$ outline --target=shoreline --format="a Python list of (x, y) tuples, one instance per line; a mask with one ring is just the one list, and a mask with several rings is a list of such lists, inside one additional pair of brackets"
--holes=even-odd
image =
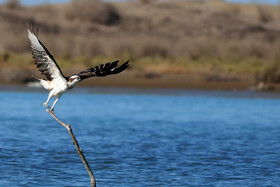
[(207, 80), (204, 75), (193, 74), (189, 73), (189, 74), (184, 73), (178, 74), (156, 74), (144, 72), (126, 72), (119, 75), (104, 77), (100, 78), (88, 79), (78, 84), (82, 86), (107, 87), (115, 87), (138, 88), (145, 88), (168, 89), (173, 89), (196, 90), (206, 90), (237, 91), (275, 91), (280, 92), (280, 85), (273, 83), (268, 83), (264, 85), (262, 89), (259, 89), (256, 81), (247, 77), (240, 77), (240, 80)]
[[(127, 87), (100, 86), (88, 86), (80, 85), (70, 91), (68, 94), (83, 94), (81, 95), (88, 94), (95, 94), (99, 95), (99, 94), (111, 96), (109, 95), (143, 95), (166, 96), (166, 97), (170, 96), (187, 97), (185, 96), (194, 97), (208, 97), (231, 98), (240, 98), (263, 99), (280, 99), (280, 92), (276, 91), (265, 91), (243, 90), (212, 90), (214, 89), (209, 90), (193, 89), (159, 88)], [(48, 90), (46, 90), (41, 87), (29, 87), (23, 84), (12, 84), (6, 85), (0, 84), (0, 94), (5, 92), (13, 94), (18, 93), (33, 93), (44, 94), (46, 97), (48, 94)]]
[[(193, 74), (161, 74), (133, 71), (128, 71), (118, 75), (102, 77), (101, 78), (97, 77), (85, 80), (77, 85), (83, 87), (101, 87), (106, 88), (106, 87), (129, 88), (136, 88), (163, 89), (179, 89), (186, 90), (217, 91), (256, 91), (279, 92), (280, 90), (280, 85), (273, 83), (267, 83), (262, 90), (258, 90), (256, 82), (250, 79), (245, 79), (224, 81), (220, 80), (210, 81), (206, 79), (201, 75)], [(6, 82), (8, 81), (0, 81), (0, 85), (13, 86), (27, 86), (28, 82), (20, 81)], [(27, 80), (33, 80), (32, 78)]]

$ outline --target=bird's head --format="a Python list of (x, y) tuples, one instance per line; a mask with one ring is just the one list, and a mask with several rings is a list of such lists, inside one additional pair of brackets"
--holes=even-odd
[(66, 82), (68, 82), (68, 86), (71, 88), (77, 83), (81, 81), (81, 80), (80, 76), (76, 75), (72, 75), (74, 76), (69, 77), (68, 81)]

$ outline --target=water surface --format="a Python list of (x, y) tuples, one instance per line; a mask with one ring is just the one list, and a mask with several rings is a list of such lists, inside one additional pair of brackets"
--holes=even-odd
[[(78, 141), (97, 179), (97, 186), (224, 186), (280, 186), (280, 119), (279, 110), (280, 102), (278, 94), (268, 94), (249, 92), (209, 92), (177, 90), (150, 90), (103, 88), (90, 89), (86, 88), (77, 88), (70, 93), (62, 96), (55, 109), (58, 117), (66, 123), (70, 123)], [(65, 128), (60, 125), (44, 110), (40, 104), (46, 101), (47, 93), (36, 89), (22, 89), (18, 92), (18, 87), (2, 87), (0, 94), (0, 186), (89, 186), (89, 177), (77, 154), (71, 139)]]

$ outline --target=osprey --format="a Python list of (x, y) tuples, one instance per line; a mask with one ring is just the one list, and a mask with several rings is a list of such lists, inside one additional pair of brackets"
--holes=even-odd
[(30, 41), (31, 45), (31, 51), (36, 64), (41, 74), (45, 75), (46, 79), (38, 79), (41, 85), (46, 89), (50, 91), (46, 102), (42, 104), (45, 107), (49, 107), (48, 105), (49, 101), (52, 97), (56, 98), (50, 110), (54, 112), (54, 106), (58, 101), (62, 94), (73, 88), (77, 83), (87, 78), (97, 76), (104, 76), (119, 73), (126, 69), (129, 65), (128, 66), (129, 61), (125, 62), (125, 63), (118, 67), (117, 67), (119, 60), (111, 63), (102, 64), (98, 66), (90, 68), (79, 73), (69, 77), (65, 77), (62, 72), (55, 60), (46, 47), (42, 44), (38, 38), (38, 30), (35, 34), (34, 29), (32, 32), (27, 28), (28, 33), (28, 37)]

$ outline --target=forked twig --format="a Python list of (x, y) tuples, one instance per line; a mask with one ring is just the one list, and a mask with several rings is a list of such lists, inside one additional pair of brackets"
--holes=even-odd
[(68, 130), (69, 134), (70, 134), (74, 144), (81, 159), (90, 177), (91, 181), (91, 187), (96, 187), (96, 183), (95, 178), (87, 161), (84, 156), (82, 151), (74, 135), (71, 127), (70, 124), (67, 125), (60, 120), (55, 116), (53, 112), (52, 112), (48, 109), (45, 110), (58, 122)]

